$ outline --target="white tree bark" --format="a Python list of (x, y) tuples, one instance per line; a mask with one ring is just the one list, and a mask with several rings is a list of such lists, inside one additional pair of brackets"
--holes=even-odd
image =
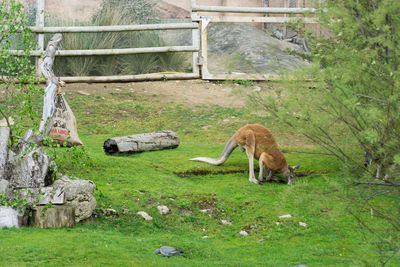
[(5, 179), (7, 167), (8, 156), (8, 152), (9, 150), (8, 145), (10, 134), (10, 128), (6, 127), (0, 127), (0, 180), (3, 179)]
[(106, 140), (104, 144), (104, 149), (107, 154), (122, 153), (132, 153), (157, 150), (175, 148), (179, 146), (180, 141), (178, 136), (175, 132), (171, 131), (163, 131), (161, 132), (147, 133), (135, 135), (120, 137), (111, 138)]
[(39, 130), (44, 135), (48, 135), (51, 128), (51, 123), (50, 121), (55, 109), (55, 95), (60, 83), (58, 78), (55, 75), (52, 68), (54, 63), (55, 54), (57, 50), (58, 46), (62, 39), (62, 35), (58, 33), (53, 36), (50, 40), (47, 46), (44, 56), (43, 63), (41, 66), (41, 70), (43, 74), (46, 79), (47, 86), (45, 90), (45, 95), (43, 105), (43, 114), (42, 119)]

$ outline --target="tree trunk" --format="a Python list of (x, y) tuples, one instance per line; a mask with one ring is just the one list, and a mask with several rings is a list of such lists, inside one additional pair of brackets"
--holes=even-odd
[(0, 127), (0, 180), (2, 179), (6, 179), (6, 175), (8, 156), (8, 145), (10, 134), (10, 128), (6, 127)]
[(41, 70), (43, 74), (46, 79), (47, 86), (45, 90), (45, 94), (43, 106), (43, 115), (39, 130), (41, 131), (43, 135), (48, 135), (50, 131), (51, 127), (51, 118), (54, 112), (55, 108), (55, 98), (56, 92), (59, 86), (59, 79), (55, 75), (53, 71), (53, 65), (55, 56), (58, 46), (62, 39), (62, 34), (55, 34), (48, 43), (46, 50), (44, 54), (43, 64), (41, 66)]
[(149, 151), (167, 149), (175, 148), (179, 146), (180, 141), (178, 136), (175, 132), (171, 131), (164, 131), (160, 132), (147, 133), (135, 135), (120, 137), (116, 137), (108, 139), (104, 142), (104, 149), (107, 154), (124, 153), (136, 153), (138, 152)]

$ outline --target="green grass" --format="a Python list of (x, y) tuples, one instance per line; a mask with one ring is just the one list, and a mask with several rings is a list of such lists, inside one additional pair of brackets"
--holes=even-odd
[[(264, 118), (249, 114), (245, 109), (223, 108), (218, 106), (204, 107), (189, 107), (179, 104), (162, 104), (152, 97), (144, 98), (123, 89), (122, 91), (102, 96), (66, 95), (67, 99), (78, 120), (78, 129), (91, 160), (74, 160), (70, 150), (58, 149), (58, 159), (62, 171), (73, 176), (95, 181), (98, 209), (109, 207), (116, 209), (120, 215), (115, 218), (100, 215), (91, 221), (80, 223), (71, 229), (42, 229), (28, 228), (0, 230), (0, 266), (272, 266), (292, 266), (302, 264), (310, 266), (363, 266), (369, 263), (376, 265), (378, 255), (375, 248), (366, 241), (355, 219), (347, 213), (347, 204), (342, 198), (344, 181), (340, 169), (340, 164), (334, 158), (313, 154), (289, 153), (286, 158), (292, 165), (302, 163), (302, 171), (316, 171), (313, 175), (298, 178), (295, 186), (274, 182), (259, 186), (248, 182), (248, 162), (245, 154), (235, 150), (224, 166), (213, 166), (187, 160), (196, 156), (219, 156), (226, 142), (235, 130), (247, 123), (258, 122), (270, 127), (282, 144), (279, 133), (285, 130)], [(116, 156), (105, 155), (102, 146), (107, 138), (168, 129), (176, 131), (182, 141), (177, 149)], [(170, 245), (185, 251), (187, 258), (177, 256), (168, 259), (154, 254), (154, 250), (163, 245)], [(157, 204), (167, 205), (171, 211), (168, 215), (161, 216), (157, 211)], [(144, 210), (153, 216), (153, 221), (144, 221), (136, 212)], [(388, 266), (398, 266), (400, 260), (398, 256), (390, 262)], [(239, 232), (244, 229), (249, 232), (249, 236), (240, 236)], [(231, 227), (220, 223), (223, 219), (232, 222)], [(291, 214), (293, 218), (279, 219), (282, 214)], [(316, 148), (301, 151), (318, 152)], [(299, 222), (307, 223), (307, 227), (300, 226)], [(184, 178), (175, 174), (186, 173)], [(205, 175), (193, 175), (196, 171)], [(208, 209), (208, 213), (202, 213), (202, 209)], [(298, 148), (283, 147), (289, 150)]]

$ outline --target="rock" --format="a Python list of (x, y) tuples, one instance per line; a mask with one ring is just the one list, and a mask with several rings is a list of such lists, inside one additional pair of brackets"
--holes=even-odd
[(283, 218), (289, 218), (293, 217), (289, 214), (284, 214), (286, 215), (282, 215), (278, 217), (282, 219)]
[[(0, 120), (0, 127), (8, 127), (8, 126), (7, 122), (5, 118), (4, 118)], [(8, 118), (10, 125), (14, 125), (14, 121), (12, 117), (10, 117)]]
[(210, 237), (206, 235), (205, 235), (201, 237), (204, 239), (206, 239)]
[(209, 56), (208, 65), (211, 73), (235, 73), (233, 72), (246, 73), (280, 74), (280, 72), (310, 65), (310, 63), (298, 56), (293, 55), (288, 51), (304, 52), (301, 46), (274, 38), (270, 36), (263, 31), (253, 26), (243, 23), (210, 23), (207, 29), (208, 37), (207, 35)]
[(153, 220), (153, 219), (150, 215), (143, 211), (139, 211), (139, 212), (136, 213), (140, 215), (146, 220)]
[(107, 208), (108, 209), (103, 209), (101, 210), (104, 216), (109, 217), (118, 217), (119, 215), (117, 211), (115, 209)]
[(167, 206), (163, 205), (159, 205), (157, 208), (160, 214), (163, 215), (168, 214), (169, 212), (169, 208)]
[(158, 249), (154, 252), (156, 255), (159, 254), (163, 255), (165, 257), (170, 257), (176, 255), (180, 255), (186, 257), (183, 255), (183, 251), (177, 250), (176, 248), (168, 246), (162, 246), (162, 247)]
[(17, 190), (17, 196), (21, 198), (26, 199), (29, 204), (40, 205), (45, 205), (50, 203), (56, 205), (62, 205), (66, 203), (65, 193), (59, 188), (55, 189), (52, 187), (44, 187), (42, 188), (26, 188)]
[(27, 216), (25, 216), (25, 214), (20, 212), (20, 211), (8, 206), (0, 206), (0, 228), (7, 227), (16, 227), (18, 228), (22, 226), (27, 224)]
[(51, 184), (52, 180), (52, 171), (49, 170), (52, 161), (48, 155), (43, 152), (40, 148), (36, 148), (21, 158), (13, 153), (9, 153), (10, 180), (12, 188), (38, 188), (47, 186)]
[(63, 205), (59, 206), (53, 205), (52, 207), (38, 206), (33, 209), (32, 213), (32, 217), (30, 218), (29, 225), (36, 227), (43, 228), (50, 228), (69, 227), (73, 227), (75, 224), (75, 207), (71, 205)]
[(247, 232), (243, 230), (239, 232), (240, 235), (247, 236), (249, 235), (248, 232)]
[(221, 223), (225, 225), (230, 225), (228, 226), (232, 225), (232, 223), (226, 220), (221, 220)]
[(0, 194), (4, 194), (3, 193), (7, 196), (11, 191), (10, 184), (7, 180), (1, 179), (0, 180)]
[(90, 93), (83, 91), (77, 91), (77, 93), (78, 93), (85, 96), (90, 96)]
[(307, 226), (307, 224), (303, 222), (299, 222), (299, 225), (305, 227)]
[(55, 190), (59, 189), (65, 193), (66, 203), (76, 208), (75, 211), (75, 222), (83, 221), (91, 216), (97, 204), (96, 200), (94, 196), (95, 185), (92, 181), (88, 180), (72, 180), (66, 175), (61, 178), (55, 181), (52, 186)]

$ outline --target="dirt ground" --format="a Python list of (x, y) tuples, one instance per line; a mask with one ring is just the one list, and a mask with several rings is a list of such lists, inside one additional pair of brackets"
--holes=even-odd
[[(252, 92), (257, 91), (264, 95), (272, 94), (275, 92), (271, 88), (271, 84), (267, 82), (256, 82), (250, 86), (245, 86), (229, 82), (219, 83), (200, 80), (170, 80), (166, 81), (151, 81), (141, 82), (119, 83), (70, 83), (60, 89), (67, 94), (77, 95), (106, 95), (112, 92), (133, 92), (139, 96), (148, 96), (161, 103), (171, 103), (182, 104), (190, 107), (194, 107), (202, 105), (219, 105), (225, 107), (245, 107), (247, 98), (246, 95)], [(279, 137), (277, 142), (289, 147), (306, 148), (314, 148), (314, 145), (301, 136), (297, 136), (290, 131), (276, 133)], [(279, 86), (275, 82), (273, 86)]]
[(120, 83), (69, 83), (61, 90), (67, 94), (97, 95), (108, 94), (112, 92), (124, 91), (128, 90), (144, 96), (151, 96), (163, 103), (167, 103), (172, 102), (185, 104), (190, 106), (205, 105), (219, 105), (225, 107), (244, 107), (246, 99), (245, 95), (253, 91), (266, 90), (266, 84), (260, 83), (254, 83), (254, 85), (247, 87), (232, 83), (221, 83), (209, 82), (201, 80), (177, 80), (173, 81), (152, 81), (142, 82)]

